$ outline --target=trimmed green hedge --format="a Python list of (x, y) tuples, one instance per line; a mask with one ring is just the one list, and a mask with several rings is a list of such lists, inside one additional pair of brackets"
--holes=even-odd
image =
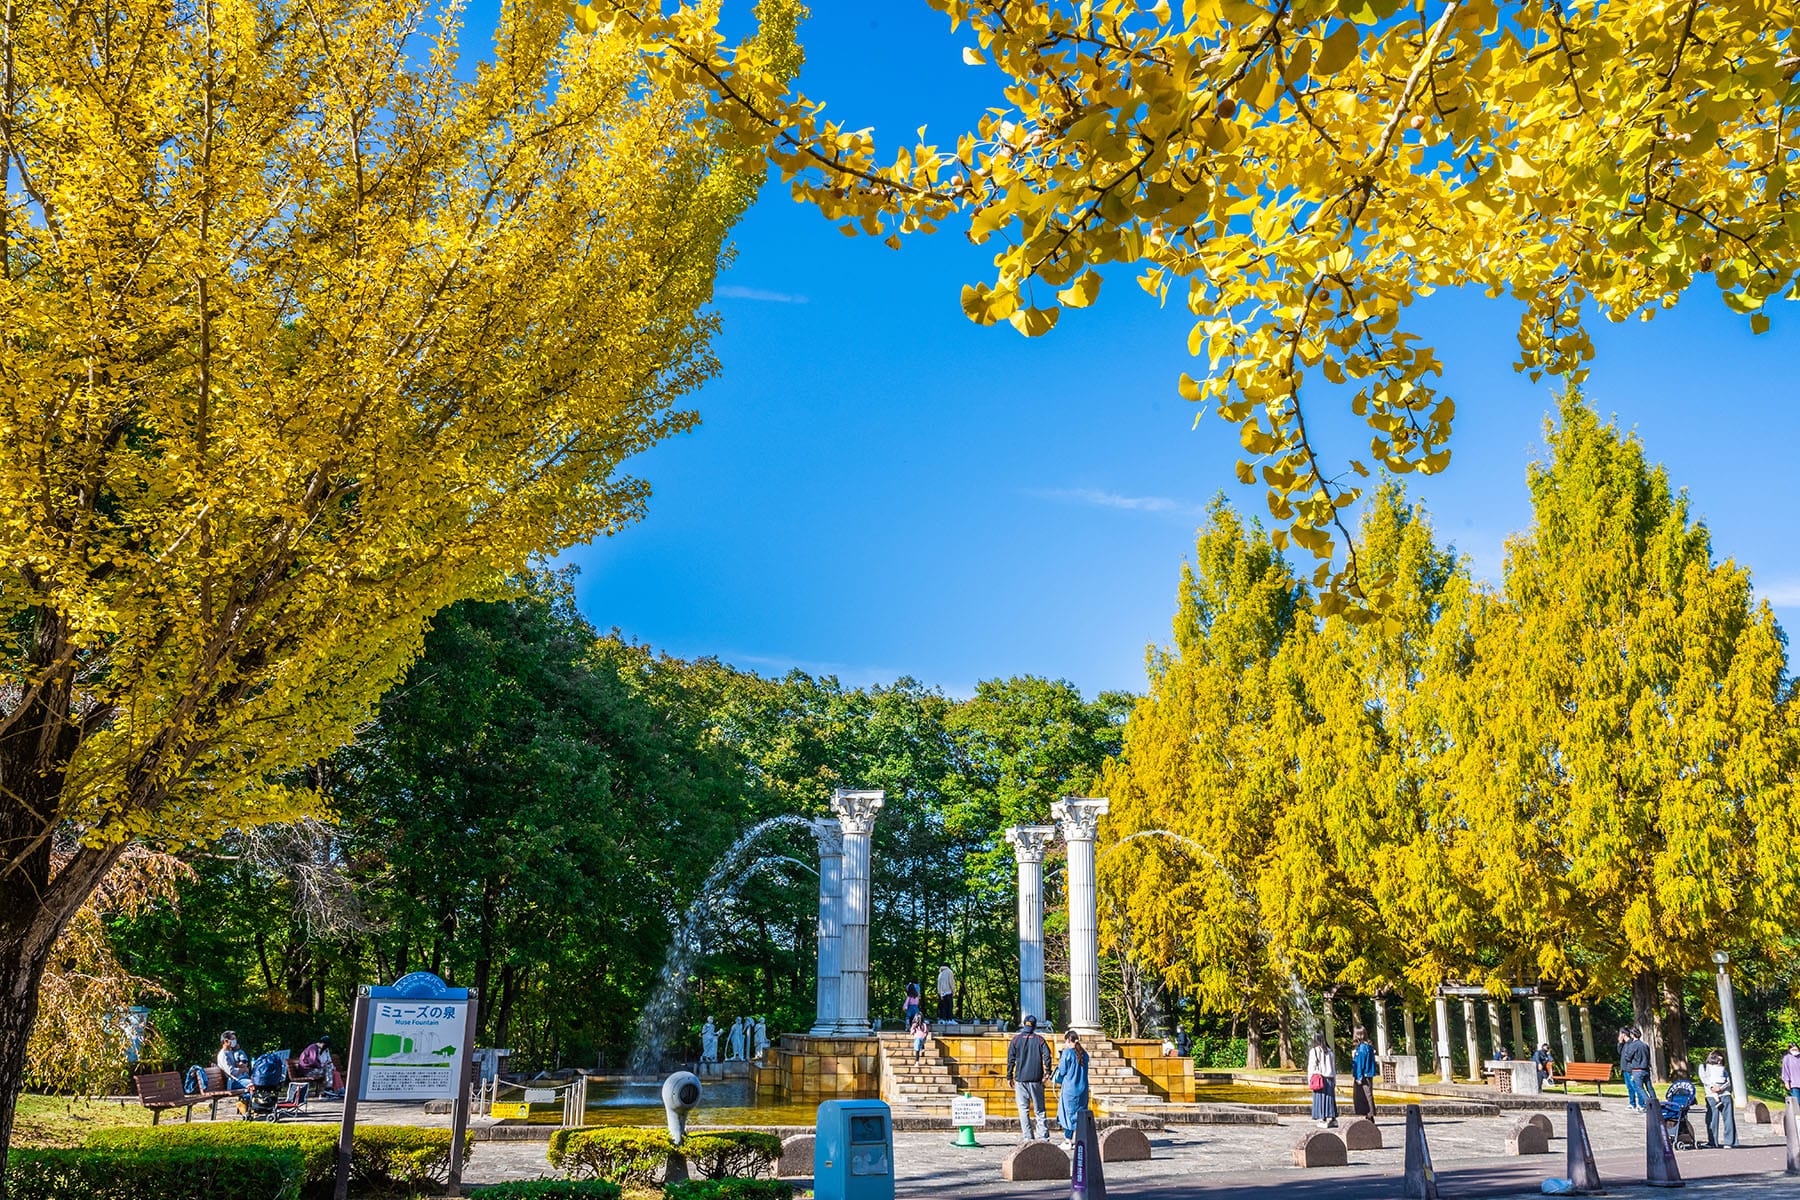
[(534, 1180), (514, 1181), (481, 1187), (469, 1193), (477, 1200), (620, 1200), (622, 1189), (618, 1184), (603, 1180), (575, 1180), (538, 1179)]
[[(553, 1134), (547, 1152), (550, 1163), (574, 1179), (603, 1179), (634, 1187), (652, 1187), (664, 1177), (669, 1156), (676, 1150), (666, 1131), (656, 1128), (562, 1129)], [(781, 1141), (776, 1135), (743, 1130), (701, 1131), (688, 1136), (680, 1149), (692, 1172), (710, 1180), (731, 1177), (772, 1175), (781, 1155)]]
[(791, 1200), (795, 1192), (795, 1184), (784, 1181), (766, 1179), (721, 1178), (672, 1183), (665, 1188), (663, 1200)]
[(216, 1200), (233, 1197), (255, 1197), (259, 1200), (299, 1200), (305, 1172), (304, 1155), (297, 1147), (166, 1145), (162, 1146), (11, 1151), (7, 1159), (6, 1182), (8, 1200)]
[[(241, 1147), (283, 1148), (299, 1151), (304, 1163), (303, 1195), (309, 1197), (331, 1193), (335, 1177), (338, 1130), (335, 1126), (245, 1122), (241, 1121), (95, 1130), (86, 1140), (85, 1147), (109, 1150), (151, 1150), (166, 1147), (236, 1148)], [(451, 1141), (449, 1129), (370, 1125), (357, 1128), (354, 1135), (350, 1179), (359, 1192), (415, 1191), (425, 1184), (442, 1184), (448, 1181)], [(473, 1142), (465, 1135), (461, 1156), (466, 1164)]]

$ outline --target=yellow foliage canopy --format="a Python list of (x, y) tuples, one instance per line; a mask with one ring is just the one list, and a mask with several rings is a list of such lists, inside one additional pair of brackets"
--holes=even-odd
[[(645, 6), (623, 0), (593, 0), (584, 10), (636, 28), (677, 85), (705, 91), (723, 120), (764, 141), (801, 198), (850, 231), (899, 238), (959, 218), (974, 242), (996, 244), (991, 278), (963, 289), (969, 317), (1042, 335), (1066, 308), (1095, 303), (1104, 268), (1190, 310), (1189, 353), (1205, 362), (1178, 382), (1182, 394), (1241, 427), (1240, 479), (1265, 481), (1277, 536), (1316, 555), (1323, 610), (1385, 593), (1360, 561), (1342, 513), (1371, 469), (1435, 472), (1447, 467), (1454, 402), (1434, 385), (1440, 362), (1401, 322), (1411, 300), (1446, 286), (1475, 286), (1522, 302), (1517, 369), (1579, 381), (1592, 349), (1583, 321), (1652, 316), (1705, 277), (1760, 332), (1769, 299), (1793, 295), (1800, 245), (1792, 176), (1800, 153), (1800, 53), (1794, 0), (1610, 0), (1605, 4), (1505, 6), (1493, 0), (1179, 0), (929, 0), (970, 37), (963, 57), (995, 85), (992, 105), (975, 128), (878, 156), (872, 132), (839, 122), (736, 51), (717, 30), (717, 5)], [(1369, 451), (1339, 464), (1321, 459), (1306, 428), (1321, 387), (1368, 423)]]
[[(642, 513), (648, 489), (619, 470), (625, 458), (696, 420), (676, 403), (710, 374), (708, 300), (726, 232), (753, 194), (763, 166), (679, 89), (646, 73), (636, 38), (611, 31), (573, 37), (562, 15), (528, 3), (504, 8), (490, 58), (459, 74), (455, 12), (417, 0), (123, 0), (101, 5), (19, 4), (1, 12), (0, 146), (8, 191), (0, 208), (0, 678), (0, 996), (0, 1150), (3, 1154), (38, 974), (63, 926), (133, 838), (173, 842), (294, 815), (307, 799), (284, 786), (294, 770), (343, 744), (417, 652), (426, 622), (448, 602), (493, 590), (533, 556), (610, 532)], [(65, 834), (81, 846), (53, 872), (51, 839)]]

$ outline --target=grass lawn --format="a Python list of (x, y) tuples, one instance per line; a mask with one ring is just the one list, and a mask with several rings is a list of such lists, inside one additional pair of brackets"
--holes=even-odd
[(88, 1132), (97, 1128), (122, 1125), (145, 1126), (151, 1124), (151, 1113), (134, 1101), (123, 1105), (115, 1101), (96, 1101), (67, 1097), (26, 1093), (20, 1096), (12, 1137), (12, 1145), (19, 1148), (72, 1147), (81, 1145)]

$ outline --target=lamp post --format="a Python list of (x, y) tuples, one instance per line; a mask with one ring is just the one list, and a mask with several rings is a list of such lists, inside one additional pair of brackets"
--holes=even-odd
[(1728, 971), (1729, 953), (1719, 949), (1712, 954), (1712, 960), (1717, 965), (1716, 980), (1728, 1066), (1730, 1071), (1734, 1105), (1741, 1111), (1747, 1107), (1748, 1096), (1732, 986)]

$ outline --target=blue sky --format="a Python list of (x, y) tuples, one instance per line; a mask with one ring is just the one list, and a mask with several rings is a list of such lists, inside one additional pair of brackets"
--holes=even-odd
[[(1069, 313), (1046, 339), (970, 324), (959, 311), (959, 287), (985, 277), (986, 257), (953, 229), (895, 250), (838, 233), (774, 182), (738, 230), (736, 260), (720, 282), (722, 374), (694, 399), (704, 424), (631, 464), (655, 489), (647, 521), (565, 558), (579, 566), (578, 602), (592, 621), (681, 656), (714, 655), (744, 668), (778, 674), (795, 667), (865, 685), (908, 675), (963, 695), (980, 679), (1028, 673), (1068, 679), (1086, 691), (1142, 687), (1145, 646), (1166, 640), (1178, 570), (1208, 499), (1221, 490), (1249, 514), (1263, 513), (1262, 492), (1232, 482), (1236, 430), (1179, 398), (1174, 379), (1186, 368), (1184, 312), (1162, 312), (1126, 278), (1112, 279), (1095, 309)], [(1797, 498), (1791, 449), (1800, 439), (1800, 305), (1773, 309), (1774, 330), (1757, 338), (1704, 287), (1652, 323), (1598, 327), (1589, 399), (1637, 431), (1712, 530), (1717, 554), (1746, 564), (1780, 615), (1800, 622), (1800, 562), (1789, 531)], [(1472, 556), (1478, 574), (1497, 578), (1504, 538), (1529, 524), (1525, 466), (1539, 454), (1552, 389), (1513, 373), (1515, 308), (1476, 295), (1442, 294), (1416, 305), (1410, 323), (1437, 348), (1458, 407), (1453, 464), (1443, 476), (1408, 480), (1429, 505), (1441, 535)], [(802, 87), (852, 127), (874, 125), (889, 147), (925, 123), (947, 143), (993, 99), (984, 70), (964, 66), (946, 20), (919, 0), (871, 5), (821, 0), (804, 33), (809, 59)], [(1325, 423), (1328, 444), (1350, 453), (1368, 439), (1346, 414)]]

